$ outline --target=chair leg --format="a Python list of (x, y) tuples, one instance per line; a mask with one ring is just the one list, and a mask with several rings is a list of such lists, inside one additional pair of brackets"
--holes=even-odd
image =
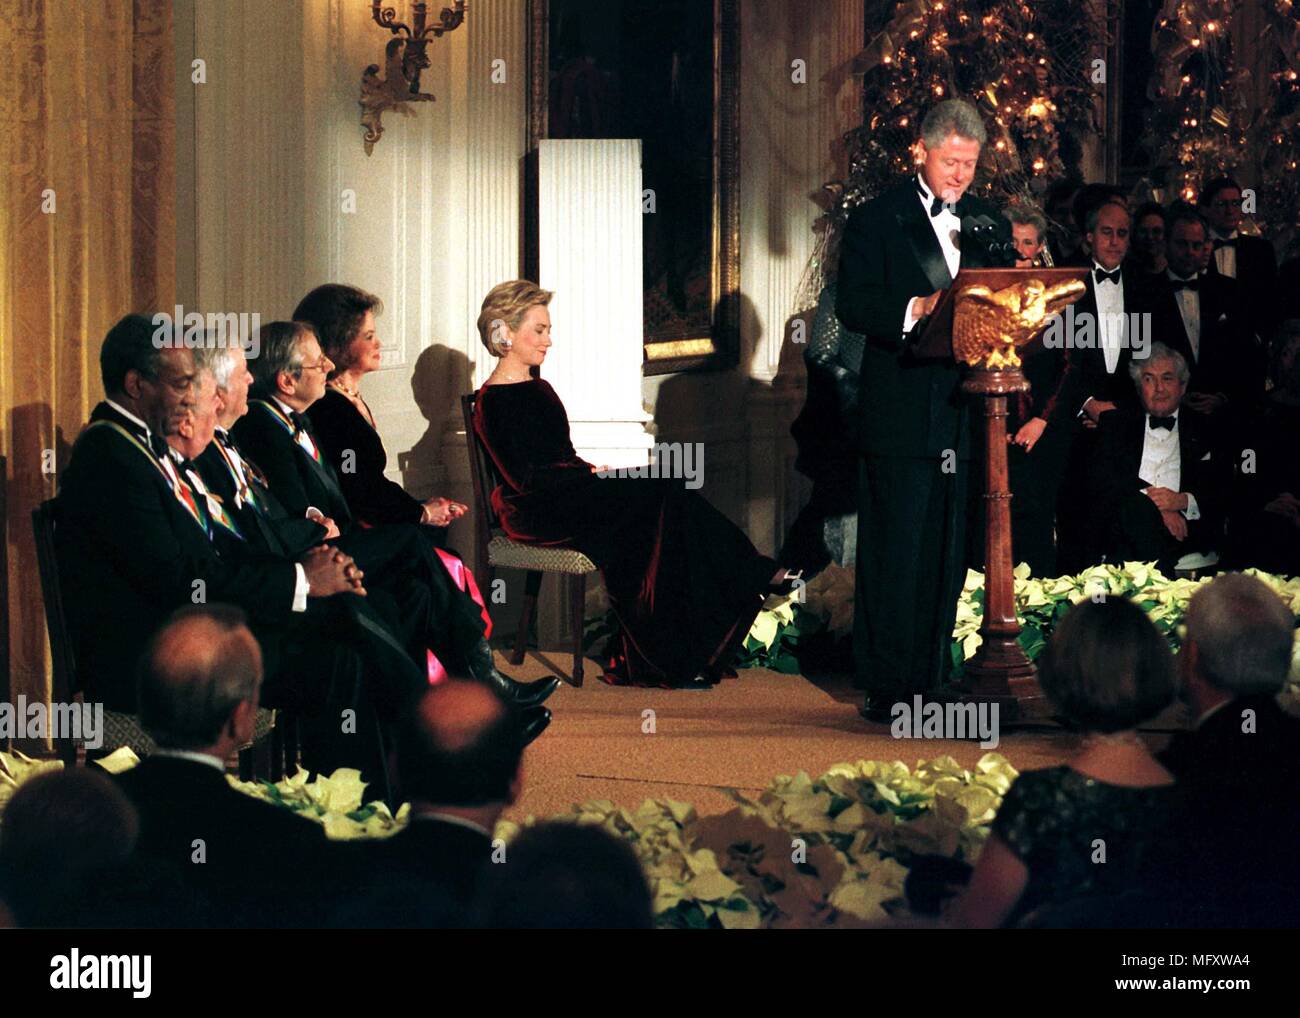
[(247, 782), (254, 780), (254, 746), (250, 745), (239, 750), (238, 757), (238, 771), (240, 781)]
[(524, 603), (516, 635), (515, 645), (509, 661), (513, 666), (521, 665), (524, 661), (529, 633), (543, 574), (539, 571), (529, 571), (526, 578)]
[(572, 577), (573, 583), (570, 606), (573, 631), (573, 671), (572, 682), (575, 687), (581, 687), (583, 683), (583, 646), (586, 578), (584, 574)]

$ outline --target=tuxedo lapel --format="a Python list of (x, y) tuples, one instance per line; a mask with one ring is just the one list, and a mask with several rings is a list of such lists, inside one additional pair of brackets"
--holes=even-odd
[(913, 255), (934, 290), (946, 289), (952, 284), (953, 278), (949, 272), (939, 241), (921, 203), (913, 195), (910, 200), (905, 196), (895, 215), (901, 231), (906, 238)]

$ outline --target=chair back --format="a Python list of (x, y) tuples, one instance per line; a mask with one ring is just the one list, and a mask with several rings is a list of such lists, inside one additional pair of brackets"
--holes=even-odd
[(80, 689), (77, 679), (72, 639), (63, 604), (56, 548), (56, 534), (59, 518), (59, 505), (57, 497), (43, 502), (31, 511), (39, 575), (52, 655), (53, 697), (54, 702), (71, 702)]
[(474, 417), (477, 393), (471, 393), (461, 397), (462, 412), (467, 438), (467, 446), (476, 507), (475, 529), (478, 558), (475, 569), (483, 576), (488, 565), (488, 545), (492, 537), (502, 529), (491, 502), (491, 493), (502, 481), (496, 466), (474, 428)]

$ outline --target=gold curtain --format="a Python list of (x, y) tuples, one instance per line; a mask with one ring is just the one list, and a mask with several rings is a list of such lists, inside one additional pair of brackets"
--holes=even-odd
[[(47, 640), (30, 520), (31, 509), (56, 491), (56, 476), (92, 406), (103, 396), (98, 371), (98, 347), (108, 328), (125, 313), (171, 307), (175, 291), (175, 71), (171, 0), (0, 0), (0, 251), (0, 518), (6, 533), (0, 552), (0, 595), (8, 624), (0, 632), (0, 657), (8, 676), (7, 700), (50, 696)], [(104, 512), (111, 512), (111, 493), (105, 492)]]

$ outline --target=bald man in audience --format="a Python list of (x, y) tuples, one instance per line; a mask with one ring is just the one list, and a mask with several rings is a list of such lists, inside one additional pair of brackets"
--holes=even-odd
[(452, 679), (429, 690), (399, 734), (394, 770), (402, 798), (410, 802), (410, 821), (403, 831), (379, 843), (358, 846), (366, 859), (364, 868), (375, 880), (355, 908), (340, 916), (346, 925), (385, 926), (458, 926), (469, 924), (468, 911), (484, 867), (504, 861), (507, 846), (494, 840), (494, 828), (506, 808), (518, 800), (522, 783), (522, 757), (525, 740), (518, 709), (481, 684)]
[(1300, 779), (1300, 720), (1284, 712), (1278, 701), (1291, 669), (1296, 620), (1290, 608), (1260, 578), (1228, 572), (1200, 588), (1191, 598), (1185, 619), (1186, 635), (1178, 656), (1183, 682), (1182, 696), (1194, 721), (1192, 730), (1178, 734), (1158, 759), (1177, 778), (1178, 807), (1167, 841), (1151, 862), (1158, 872), (1150, 883), (1178, 906), (1177, 925), (1204, 927), (1295, 927), (1300, 920), (1300, 810), (1294, 794)]
[(118, 779), (140, 816), (139, 853), (179, 866), (189, 887), (209, 906), (212, 925), (223, 927), (297, 927), (314, 924), (321, 900), (328, 900), (336, 863), (343, 858), (326, 839), (322, 827), (287, 810), (257, 800), (230, 787), (225, 776), (225, 762), (252, 738), (262, 676), (262, 654), (241, 610), (226, 604), (178, 611), (155, 636), (142, 668), (138, 692), (139, 720), (159, 749)]

